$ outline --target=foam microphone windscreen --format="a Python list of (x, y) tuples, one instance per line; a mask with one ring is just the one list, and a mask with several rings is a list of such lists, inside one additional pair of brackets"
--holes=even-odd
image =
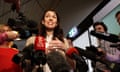
[(79, 51), (78, 53), (77, 49), (73, 48), (69, 48), (66, 52), (66, 55), (72, 58), (72, 54), (74, 53), (78, 55), (79, 55)]
[(74, 48), (79, 52), (81, 56), (84, 56), (89, 59), (96, 61), (97, 59), (96, 58), (96, 54), (90, 51), (84, 50), (82, 48), (76, 47)]
[(35, 42), (35, 50), (39, 50), (45, 52), (45, 41), (44, 37), (40, 36), (37, 36)]

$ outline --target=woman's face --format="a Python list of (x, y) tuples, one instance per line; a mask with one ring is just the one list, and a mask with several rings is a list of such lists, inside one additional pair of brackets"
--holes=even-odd
[(44, 20), (42, 20), (42, 24), (44, 24), (44, 26), (48, 29), (54, 29), (57, 25), (57, 16), (55, 12), (53, 11), (48, 11), (45, 13)]
[(95, 28), (96, 32), (105, 32), (105, 30), (103, 26), (101, 25), (96, 25)]

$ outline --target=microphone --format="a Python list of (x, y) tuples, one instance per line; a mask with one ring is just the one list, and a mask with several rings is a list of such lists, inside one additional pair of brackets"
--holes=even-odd
[(45, 47), (45, 41), (44, 37), (40, 36), (36, 36), (34, 47), (35, 51), (34, 56), (35, 63), (38, 65), (42, 64), (43, 66), (45, 64), (47, 60), (46, 60)]
[(66, 52), (66, 55), (71, 58), (77, 60), (75, 61), (80, 61), (84, 62), (84, 61), (80, 55), (79, 57), (79, 51), (78, 53), (77, 49), (73, 48), (69, 48)]
[(98, 38), (103, 39), (107, 41), (114, 42), (112, 43), (120, 42), (120, 41), (119, 37), (113, 34), (107, 33), (103, 33), (92, 31), (91, 30), (90, 34)]
[(96, 56), (96, 54), (90, 51), (87, 51), (82, 49), (78, 47), (75, 47), (82, 56), (86, 56), (85, 57), (94, 61), (98, 61), (104, 64), (109, 68), (111, 68), (109, 69), (113, 72), (119, 72), (120, 70), (120, 65), (116, 63), (111, 62), (107, 60), (100, 57)]
[(4, 43), (6, 41), (11, 41), (17, 38), (19, 35), (17, 31), (8, 31), (10, 32), (5, 32), (0, 34), (0, 44)]
[[(70, 48), (66, 51), (66, 55), (71, 58), (75, 60), (76, 60), (76, 62), (77, 70), (85, 72), (89, 71), (88, 70), (88, 66), (85, 61), (85, 59), (81, 56), (83, 55), (79, 55), (79, 53), (77, 49), (75, 48)], [(80, 54), (81, 54), (81, 53), (80, 52)]]
[(111, 44), (110, 47), (112, 47), (116, 48), (120, 47), (120, 44)]
[(95, 61), (97, 60), (96, 55), (96, 54), (91, 51), (83, 50), (82, 48), (76, 47), (74, 48), (79, 52), (81, 56), (85, 56), (85, 57)]
[(32, 56), (34, 52), (34, 45), (33, 44), (29, 44), (31, 45), (27, 46), (21, 51), (17, 54), (13, 56), (12, 61), (16, 63), (17, 64), (18, 64), (26, 59), (31, 60), (32, 58)]
[(45, 38), (41, 36), (36, 36), (35, 43), (34, 47), (37, 52), (39, 50), (44, 52), (45, 54)]

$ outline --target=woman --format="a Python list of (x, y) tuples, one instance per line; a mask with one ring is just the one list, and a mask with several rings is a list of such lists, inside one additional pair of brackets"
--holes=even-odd
[[(41, 26), (37, 26), (41, 28), (39, 28), (39, 32), (38, 36), (33, 36), (28, 39), (26, 43), (26, 47), (27, 46), (31, 44), (34, 44), (36, 49), (37, 47), (39, 48), (40, 43), (43, 43), (40, 45), (44, 45), (44, 42), (45, 40), (45, 53), (47, 54), (53, 51), (57, 51), (60, 52), (66, 59), (65, 50), (66, 52), (67, 48), (70, 48), (70, 46), (67, 39), (64, 38), (64, 35), (62, 29), (60, 27), (60, 23), (58, 15), (54, 10), (48, 10), (44, 12), (40, 25)], [(46, 68), (45, 71), (45, 72), (49, 72)], [(42, 40), (44, 40), (44, 41), (40, 42), (38, 42)], [(71, 60), (69, 59), (69, 61), (73, 61)]]

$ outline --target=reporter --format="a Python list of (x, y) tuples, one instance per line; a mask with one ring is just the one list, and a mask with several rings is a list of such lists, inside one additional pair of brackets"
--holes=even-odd
[(18, 35), (17, 33), (13, 31), (8, 31), (10, 32), (7, 32), (0, 34), (0, 59), (1, 57), (0, 62), (0, 72), (22, 72), (22, 69), (20, 65), (19, 64), (15, 64), (12, 60), (13, 56), (19, 52), (20, 51), (14, 48), (11, 48), (9, 45), (9, 41), (10, 41), (16, 38)]
[[(99, 48), (101, 49), (97, 49), (101, 51), (102, 50), (105, 54), (104, 58), (108, 60), (109, 61), (117, 63), (120, 63), (120, 52), (117, 48), (113, 48), (109, 46), (112, 44), (115, 44), (108, 41), (106, 41), (102, 39), (98, 39)], [(106, 26), (103, 22), (96, 22), (93, 26), (96, 32), (99, 32), (107, 34), (107, 30), (108, 30)], [(105, 65), (98, 62), (96, 63), (97, 67), (96, 65), (97, 69), (104, 71), (102, 72), (110, 72), (110, 71)]]

